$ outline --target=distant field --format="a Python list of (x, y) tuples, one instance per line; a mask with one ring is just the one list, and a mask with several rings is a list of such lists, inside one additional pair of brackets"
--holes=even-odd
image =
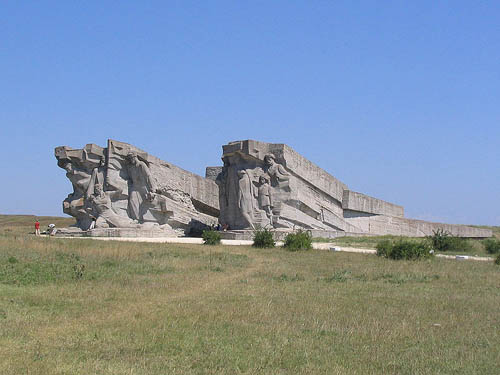
[(24, 226), (0, 221), (0, 374), (331, 374), (497, 374), (500, 361), (500, 268), (491, 262), (460, 262), (437, 259), (422, 262), (392, 261), (369, 255), (316, 251), (289, 253), (282, 249), (260, 250), (249, 247), (112, 242), (81, 239), (36, 238), (22, 233)]
[(75, 219), (71, 217), (56, 217), (46, 216), (24, 215), (0, 215), (0, 233), (27, 234), (34, 233), (34, 225), (37, 218), (41, 225), (41, 231), (45, 230), (49, 224), (53, 223), (58, 227), (67, 227), (75, 223)]

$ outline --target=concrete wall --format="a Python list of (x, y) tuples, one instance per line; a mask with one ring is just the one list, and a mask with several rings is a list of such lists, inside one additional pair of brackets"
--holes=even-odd
[(440, 229), (444, 230), (455, 236), (475, 238), (483, 238), (492, 236), (492, 231), (488, 229), (477, 228), (464, 225), (437, 223), (399, 217), (361, 213), (356, 211), (344, 210), (344, 216), (345, 220), (368, 234), (377, 235), (394, 235), (418, 237), (422, 237), (432, 235), (435, 230)]
[(404, 217), (404, 207), (378, 199), (356, 192), (344, 189), (342, 203), (342, 208), (354, 211), (397, 217)]

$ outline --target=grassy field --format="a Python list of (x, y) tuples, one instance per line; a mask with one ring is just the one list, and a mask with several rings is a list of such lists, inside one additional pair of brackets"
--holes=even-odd
[(500, 267), (490, 262), (460, 262), (437, 259), (419, 262), (392, 261), (369, 255), (315, 251), (291, 253), (281, 249), (258, 250), (250, 247), (110, 242), (82, 239), (36, 238), (6, 227), (3, 221), (0, 226), (0, 374), (407, 374), (497, 374), (500, 362)]

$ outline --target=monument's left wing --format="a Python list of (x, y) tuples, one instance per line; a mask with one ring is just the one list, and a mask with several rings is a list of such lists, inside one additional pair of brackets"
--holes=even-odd
[(218, 187), (215, 182), (184, 170), (170, 163), (161, 160), (129, 144), (109, 139), (106, 149), (90, 143), (81, 149), (73, 149), (66, 146), (56, 147), (55, 154), (59, 166), (66, 171), (66, 175), (73, 185), (73, 191), (63, 202), (63, 212), (75, 217), (77, 221), (76, 226), (83, 231), (101, 232), (105, 235), (115, 232), (119, 235), (134, 233), (140, 235), (141, 231), (155, 232), (169, 234), (186, 234), (204, 229), (211, 225), (216, 224), (219, 213)]

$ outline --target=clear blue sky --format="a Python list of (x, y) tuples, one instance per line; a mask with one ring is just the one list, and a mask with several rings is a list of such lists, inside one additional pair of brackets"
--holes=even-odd
[(407, 217), (455, 223), (500, 225), (500, 1), (153, 1), (14, 1), (0, 2), (0, 122), (1, 156), (0, 213), (30, 213), (40, 215), (62, 215), (61, 202), (72, 189), (62, 170), (57, 167), (52, 148), (64, 144), (78, 149), (89, 142), (105, 146), (107, 138), (128, 142), (188, 170), (203, 175), (205, 166), (220, 165), (221, 145), (233, 140), (251, 139), (288, 144), (354, 190), (405, 206)]

